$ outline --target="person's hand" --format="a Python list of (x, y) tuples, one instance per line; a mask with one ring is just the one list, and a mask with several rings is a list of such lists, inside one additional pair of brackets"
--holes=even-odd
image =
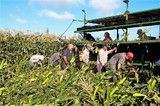
[(130, 71), (131, 72), (136, 72), (136, 69), (132, 67)]
[(39, 67), (42, 67), (42, 63), (37, 63), (41, 66)]
[(114, 50), (117, 50), (117, 47), (114, 47)]
[(136, 38), (136, 40), (140, 40), (140, 38)]
[(89, 62), (86, 62), (86, 65), (89, 66)]
[(121, 74), (120, 70), (119, 72), (118, 70), (117, 75), (120, 76)]

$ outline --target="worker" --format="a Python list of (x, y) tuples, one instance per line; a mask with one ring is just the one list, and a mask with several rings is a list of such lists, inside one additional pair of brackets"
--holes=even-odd
[(65, 69), (67, 65), (70, 65), (70, 61), (73, 55), (73, 44), (68, 44), (67, 48), (64, 49), (62, 53), (62, 57), (61, 68), (64, 69)]
[(108, 45), (104, 44), (106, 45), (103, 45), (99, 52), (97, 56), (97, 71), (101, 73), (103, 70), (104, 69), (105, 71), (105, 67), (108, 60), (108, 54), (112, 53), (113, 51), (117, 50), (117, 47), (112, 48), (114, 49), (108, 50)]
[(109, 33), (107, 32), (106, 31), (104, 35), (105, 39), (104, 38), (103, 42), (107, 42), (112, 41), (112, 38), (111, 38)]
[(110, 69), (114, 71), (112, 72), (116, 72), (116, 70), (118, 70), (122, 68), (122, 64), (126, 62), (127, 65), (130, 66), (131, 66), (130, 62), (131, 62), (134, 56), (135, 55), (131, 52), (127, 52), (129, 53), (118, 53), (112, 56), (109, 61)]
[(38, 66), (39, 68), (39, 66), (42, 67), (42, 61), (44, 60), (44, 56), (42, 55), (32, 55), (29, 61), (30, 61), (29, 67), (32, 68), (33, 68), (34, 65)]
[(50, 57), (49, 62), (51, 65), (51, 66), (55, 66), (54, 67), (58, 65), (59, 63), (59, 61), (61, 57), (62, 53), (61, 52), (57, 52), (55, 53)]
[(82, 60), (85, 64), (85, 65), (89, 66), (90, 62), (89, 61), (89, 54), (92, 49), (93, 51), (93, 46), (91, 44), (87, 44), (82, 54)]
[(145, 31), (144, 33), (142, 29), (138, 29), (137, 32), (138, 36), (139, 35), (137, 39), (135, 40), (147, 40), (148, 38), (146, 34), (145, 35)]

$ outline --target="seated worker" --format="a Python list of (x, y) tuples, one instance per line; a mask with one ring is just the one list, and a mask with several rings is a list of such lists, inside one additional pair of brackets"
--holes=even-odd
[(116, 71), (117, 70), (119, 69), (122, 68), (122, 63), (123, 65), (126, 61), (126, 65), (131, 66), (130, 62), (131, 62), (134, 56), (135, 55), (131, 52), (127, 52), (129, 53), (118, 53), (112, 56), (109, 61), (110, 69), (113, 70), (114, 74)]
[(51, 65), (52, 66), (54, 67), (58, 65), (59, 63), (60, 58), (62, 54), (61, 52), (57, 52), (55, 53), (50, 57), (49, 62)]
[(97, 56), (97, 71), (101, 73), (101, 72), (106, 70), (104, 70), (105, 68), (105, 66), (108, 60), (108, 54), (112, 53), (113, 51), (117, 50), (117, 47), (112, 48), (114, 49), (108, 50), (108, 45), (103, 45), (103, 46), (100, 50)]
[(44, 60), (44, 56), (42, 55), (32, 55), (29, 61), (30, 61), (31, 64), (32, 62), (32, 66), (30, 63), (30, 68), (33, 68), (33, 65), (39, 66), (42, 67), (42, 61)]
[(89, 54), (92, 49), (93, 51), (93, 46), (92, 48), (91, 44), (87, 44), (82, 54), (82, 60), (88, 67), (89, 65)]
[(106, 31), (104, 35), (105, 39), (104, 38), (103, 42), (107, 42), (112, 41), (112, 38), (111, 38), (109, 33), (107, 32)]
[(137, 39), (135, 40), (147, 40), (148, 38), (146, 34), (144, 34), (146, 33), (141, 30), (143, 29), (138, 29), (137, 32), (138, 36), (139, 35)]
[(95, 42), (96, 41), (94, 37), (90, 34), (88, 33), (84, 33), (83, 39), (90, 41), (94, 41)]

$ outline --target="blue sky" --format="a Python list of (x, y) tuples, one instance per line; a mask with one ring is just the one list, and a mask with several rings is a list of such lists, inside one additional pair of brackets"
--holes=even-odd
[[(19, 30), (24, 32), (25, 34), (28, 30), (30, 33), (34, 32), (38, 32), (45, 33), (46, 29), (49, 28), (49, 33), (59, 35), (63, 33), (69, 25), (73, 19), (83, 20), (83, 14), (82, 9), (85, 9), (86, 13), (87, 20), (103, 17), (120, 14), (123, 14), (126, 8), (125, 3), (121, 0), (0, 0), (0, 30), (7, 28), (11, 30)], [(156, 8), (160, 8), (160, 0), (129, 0), (129, 11), (132, 12), (140, 11), (145, 10)], [(70, 36), (75, 35), (74, 31), (75, 31), (77, 27), (82, 27), (83, 23), (75, 21), (69, 29), (65, 34), (65, 35)], [(142, 29), (151, 29), (151, 31), (146, 34), (151, 35), (158, 37), (159, 31), (159, 26), (151, 26), (149, 27), (142, 27)], [(130, 35), (129, 39), (133, 39), (137, 37), (136, 32), (137, 28), (131, 28), (133, 29), (129, 29)], [(97, 32), (91, 33), (95, 37), (99, 37), (103, 38), (103, 35), (104, 31), (102, 32)], [(116, 35), (116, 31), (112, 30), (113, 31), (108, 31), (112, 35), (114, 40)], [(121, 31), (120, 34), (122, 33)]]

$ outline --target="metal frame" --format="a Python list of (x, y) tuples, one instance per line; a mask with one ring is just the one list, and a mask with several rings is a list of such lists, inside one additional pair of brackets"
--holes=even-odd
[[(150, 26), (155, 25), (160, 25), (160, 8), (156, 8), (156, 9), (147, 10), (143, 11), (135, 12), (128, 14), (128, 18), (126, 21), (126, 18), (124, 14), (112, 16), (101, 18), (89, 20), (85, 21), (88, 23), (96, 24), (97, 25), (88, 26), (86, 25), (79, 28), (76, 28), (78, 29), (74, 32), (77, 33), (91, 32), (100, 31), (111, 30), (116, 29), (118, 33), (118, 29), (126, 29), (134, 27)], [(117, 40), (119, 40), (119, 36), (117, 32)]]

